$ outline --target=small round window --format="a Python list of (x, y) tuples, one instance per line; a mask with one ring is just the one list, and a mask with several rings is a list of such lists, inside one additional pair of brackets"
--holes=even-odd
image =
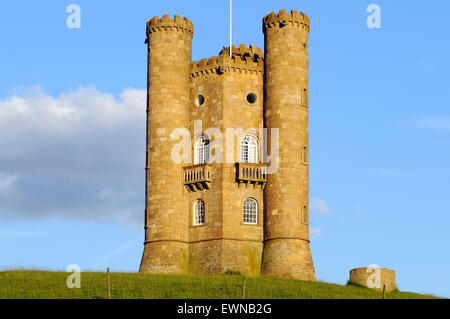
[(198, 97), (197, 97), (195, 102), (196, 106), (201, 106), (203, 105), (205, 101), (205, 97), (202, 95), (198, 95)]
[(249, 104), (254, 104), (256, 102), (257, 98), (256, 94), (254, 93), (249, 93), (248, 95), (247, 93), (246, 99)]

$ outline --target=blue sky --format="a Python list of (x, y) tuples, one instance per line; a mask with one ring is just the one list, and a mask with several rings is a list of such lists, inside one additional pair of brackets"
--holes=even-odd
[[(4, 269), (18, 266), (64, 270), (69, 264), (79, 264), (82, 270), (107, 269), (137, 272), (143, 248), (146, 48), (144, 44), (146, 19), (166, 13), (186, 16), (194, 23), (193, 60), (214, 56), (228, 43), (228, 1), (77, 1), (19, 1), (0, 4), (0, 165), (0, 267)], [(263, 48), (262, 17), (272, 11), (296, 9), (306, 12), (311, 19), (310, 50), (310, 184), (312, 251), (319, 280), (345, 284), (350, 269), (374, 264), (395, 269), (400, 289), (450, 297), (450, 164), (450, 50), (448, 17), (449, 1), (286, 1), (234, 1), (233, 15), (233, 43), (253, 44)], [(381, 29), (368, 29), (366, 7), (373, 2), (381, 7)], [(66, 8), (73, 2), (81, 7), (81, 29), (68, 29)]]

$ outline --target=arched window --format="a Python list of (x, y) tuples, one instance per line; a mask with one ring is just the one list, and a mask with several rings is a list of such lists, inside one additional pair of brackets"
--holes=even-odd
[(194, 160), (194, 164), (204, 164), (209, 162), (209, 140), (207, 136), (203, 135), (202, 136), (195, 144)]
[(205, 224), (205, 205), (203, 201), (204, 200), (199, 199), (195, 201), (194, 207), (193, 224), (196, 225), (201, 225)]
[(251, 136), (246, 136), (242, 139), (241, 146), (241, 162), (248, 163), (257, 163), (258, 161), (258, 145), (257, 140), (255, 137)]
[(258, 220), (258, 204), (256, 200), (252, 198), (247, 198), (244, 203), (244, 208), (243, 219), (245, 224), (257, 224)]

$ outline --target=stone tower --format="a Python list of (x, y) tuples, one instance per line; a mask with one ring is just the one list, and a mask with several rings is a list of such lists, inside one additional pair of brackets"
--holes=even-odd
[[(224, 48), (218, 56), (191, 62), (192, 23), (186, 18), (153, 17), (147, 24), (148, 58), (147, 156), (146, 211), (145, 223), (146, 237), (140, 271), (152, 273), (222, 273), (229, 270), (251, 275), (262, 275), (309, 280), (316, 280), (309, 245), (308, 222), (308, 43), (309, 19), (302, 13), (280, 10), (279, 14), (271, 13), (262, 20), (265, 37), (265, 53), (257, 47), (241, 45), (237, 47)], [(182, 127), (187, 133), (190, 151), (180, 164), (171, 158), (175, 145), (182, 139), (174, 133)], [(265, 163), (263, 130), (266, 126), (268, 134), (268, 149), (279, 147), (278, 170), (269, 175), (271, 163)], [(272, 129), (279, 129), (279, 143), (271, 146)], [(215, 142), (221, 142), (222, 148), (215, 148)]]
[(184, 273), (187, 266), (187, 239), (186, 218), (182, 217), (183, 181), (181, 172), (182, 168), (181, 164), (174, 163), (171, 158), (171, 151), (175, 143), (171, 141), (170, 134), (174, 129), (186, 126), (189, 97), (188, 73), (190, 68), (193, 31), (193, 24), (187, 19), (181, 19), (178, 15), (171, 19), (165, 14), (161, 19), (153, 18), (147, 24), (148, 58), (147, 128), (146, 175), (146, 187), (145, 248), (140, 269), (142, 271), (157, 273)]
[(316, 280), (309, 244), (309, 215), (308, 211), (309, 183), (308, 154), (308, 49), (309, 19), (305, 14), (294, 11), (288, 13), (284, 10), (280, 10), (279, 14), (272, 13), (263, 18), (263, 29), (265, 38), (264, 118), (269, 137), (267, 142), (271, 143), (271, 128), (279, 128), (279, 168), (276, 174), (268, 174), (268, 182), (264, 192), (265, 206), (265, 224), (264, 249), (262, 267), (262, 274), (272, 276), (279, 276), (307, 280)]

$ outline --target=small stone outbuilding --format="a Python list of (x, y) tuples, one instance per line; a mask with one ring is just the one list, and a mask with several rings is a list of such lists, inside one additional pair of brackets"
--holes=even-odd
[(357, 268), (350, 270), (350, 282), (364, 286), (373, 289), (379, 290), (383, 290), (383, 286), (385, 286), (385, 291), (388, 292), (394, 291), (396, 289), (395, 278), (395, 271), (390, 269), (384, 268), (383, 269), (375, 267), (365, 267), (361, 268)]

